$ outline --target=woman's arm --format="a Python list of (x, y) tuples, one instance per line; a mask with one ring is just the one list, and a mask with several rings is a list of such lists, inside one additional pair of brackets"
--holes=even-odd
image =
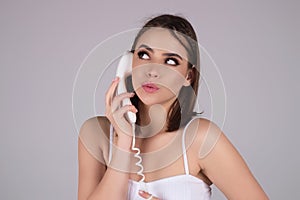
[(78, 200), (106, 199), (114, 199), (118, 200), (122, 199), (126, 199), (127, 195), (128, 185), (128, 181), (129, 177), (128, 173), (119, 172), (111, 168), (106, 169), (105, 165), (101, 163), (94, 158), (90, 154), (85, 148), (79, 139), (78, 145), (79, 151), (79, 173), (78, 196)]
[(247, 165), (239, 153), (236, 149), (231, 143), (220, 129), (215, 124), (208, 120), (201, 120), (200, 125), (200, 134), (208, 134), (219, 135), (218, 141), (208, 154), (204, 158), (200, 159), (200, 164), (203, 172), (224, 194), (228, 199), (233, 200), (267, 200), (268, 198), (262, 188), (256, 180), (249, 169)]
[[(132, 97), (134, 93), (125, 92), (116, 96), (114, 96), (115, 91), (119, 82), (118, 76), (111, 84), (105, 95), (105, 117), (113, 127), (117, 135), (115, 145), (119, 148), (112, 148), (112, 158), (106, 170), (104, 164), (99, 163), (89, 154), (80, 141), (78, 145), (79, 163), (79, 181), (78, 196), (79, 200), (107, 199), (114, 200), (118, 200), (127, 199), (129, 174), (131, 158), (129, 152), (131, 152), (132, 135), (132, 127), (124, 117), (125, 112), (130, 111), (136, 113), (137, 111), (133, 105), (126, 105), (119, 107), (121, 101), (125, 98)], [(80, 130), (80, 135), (87, 135), (95, 133), (97, 127), (101, 126), (99, 134), (106, 135), (103, 133), (104, 125), (100, 119), (100, 123), (95, 123), (94, 119), (85, 121)], [(94, 151), (100, 152), (101, 147)], [(93, 138), (92, 141), (99, 142)], [(91, 145), (95, 148), (96, 145)]]
[(106, 170), (106, 169), (105, 165), (101, 163), (93, 157), (90, 154), (86, 149), (83, 144), (79, 137), (78, 139), (78, 158), (79, 166), (78, 187), (78, 200), (87, 200), (103, 177)]
[[(78, 200), (108, 199), (117, 200), (126, 199), (127, 195), (128, 187), (128, 181), (129, 177), (128, 173), (120, 172), (109, 167), (106, 170), (106, 166), (92, 156), (88, 151), (79, 136), (78, 141), (78, 153), (79, 169), (78, 192)], [(88, 135), (92, 131), (96, 131), (94, 127), (95, 121), (90, 119), (85, 122), (82, 127), (80, 131), (80, 135)], [(118, 155), (114, 154), (112, 158), (112, 163), (114, 158), (118, 158)]]

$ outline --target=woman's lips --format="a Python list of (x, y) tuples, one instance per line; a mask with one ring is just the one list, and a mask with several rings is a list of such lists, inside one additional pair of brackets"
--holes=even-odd
[(144, 83), (143, 85), (142, 83), (142, 87), (144, 90), (145, 91), (149, 93), (153, 93), (157, 91), (158, 90), (160, 89), (154, 84), (152, 83)]

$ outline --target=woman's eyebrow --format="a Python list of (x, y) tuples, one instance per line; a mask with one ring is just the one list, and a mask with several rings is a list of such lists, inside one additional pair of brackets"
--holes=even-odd
[(177, 54), (173, 53), (163, 53), (163, 55), (168, 56), (173, 56), (177, 57), (182, 60), (182, 57)]
[[(164, 56), (173, 56), (177, 57), (182, 60), (182, 57), (179, 55), (175, 53), (163, 53)], [(142, 44), (138, 47), (141, 48), (145, 48), (151, 52), (152, 54), (154, 52), (152, 48), (144, 44)]]
[(143, 44), (138, 47), (140, 48), (145, 48), (151, 52), (153, 53), (153, 49), (150, 47), (144, 44)]

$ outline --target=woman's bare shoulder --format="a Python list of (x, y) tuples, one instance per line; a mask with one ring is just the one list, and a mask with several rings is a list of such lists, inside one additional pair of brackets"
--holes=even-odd
[(193, 144), (193, 148), (197, 153), (199, 158), (202, 158), (206, 156), (215, 145), (217, 142), (221, 134), (223, 133), (221, 129), (217, 124), (210, 120), (206, 118), (200, 117), (198, 117), (192, 121), (188, 129), (190, 137), (193, 137)]
[(99, 161), (103, 163), (106, 162), (108, 154), (109, 140), (109, 131), (110, 133), (109, 126), (110, 124), (108, 119), (104, 116), (96, 116), (88, 119), (83, 123), (80, 129), (79, 135), (79, 139), (85, 147), (89, 153), (90, 153)]
[(203, 137), (209, 132), (207, 131), (215, 131), (220, 132), (221, 130), (217, 124), (210, 120), (206, 118), (202, 117), (196, 117), (191, 123), (188, 128), (189, 130), (192, 127), (196, 128), (197, 135)]
[(108, 137), (109, 137), (109, 124), (110, 126), (109, 120), (105, 117), (107, 116), (95, 116), (86, 120), (82, 125), (80, 129), (80, 131), (79, 135), (85, 134), (87, 133), (92, 134), (90, 133), (97, 134), (97, 133), (99, 134), (97, 135), (102, 134)]
[(254, 177), (242, 156), (226, 136), (220, 127), (215, 123), (207, 119), (199, 119), (199, 124), (198, 135), (200, 135), (202, 139), (198, 157), (199, 158), (198, 163), (200, 165), (202, 173), (212, 181), (225, 195), (229, 199), (243, 199), (246, 195), (250, 199), (269, 199), (266, 195), (259, 184)]
[(200, 118), (194, 121), (197, 121), (198, 128), (197, 130), (199, 131), (197, 131), (200, 136), (205, 136), (209, 133), (216, 132), (214, 133), (220, 134), (220, 132), (222, 132), (221, 128), (215, 123), (212, 121), (206, 118), (202, 118), (204, 117)]

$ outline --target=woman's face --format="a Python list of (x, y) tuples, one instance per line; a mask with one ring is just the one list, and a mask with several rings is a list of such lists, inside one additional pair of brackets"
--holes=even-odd
[(132, 73), (132, 81), (135, 92), (143, 103), (148, 106), (156, 104), (160, 104), (167, 108), (174, 102), (182, 86), (189, 86), (190, 82), (187, 78), (188, 69), (187, 52), (180, 42), (170, 33), (168, 29), (160, 28), (151, 28), (143, 33), (137, 42), (133, 56)]

